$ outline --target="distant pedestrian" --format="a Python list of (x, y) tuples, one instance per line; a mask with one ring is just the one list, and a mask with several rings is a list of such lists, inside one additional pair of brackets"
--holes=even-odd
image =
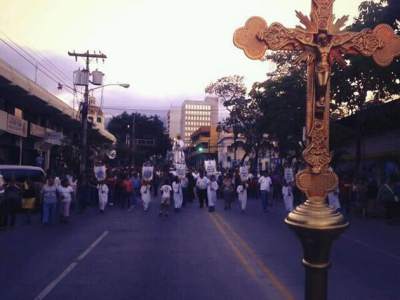
[(240, 203), (241, 211), (241, 213), (244, 213), (246, 209), (247, 205), (247, 196), (248, 185), (246, 181), (242, 181), (237, 187), (236, 191), (237, 191), (239, 203)]
[(223, 182), (223, 191), (224, 205), (224, 210), (231, 209), (231, 205), (234, 199), (234, 186), (232, 178), (230, 174), (228, 174), (224, 177)]
[(169, 185), (167, 181), (164, 181), (164, 183), (161, 187), (160, 189), (161, 193), (161, 197), (160, 210), (159, 215), (162, 216), (168, 216), (168, 212), (170, 204), (170, 198), (172, 189), (170, 185)]
[(204, 176), (204, 172), (202, 170), (199, 174), (199, 175), (196, 180), (196, 188), (197, 194), (199, 201), (199, 207), (202, 208), (203, 208), (204, 205), (207, 198), (207, 187), (209, 182), (208, 178)]
[(281, 190), (282, 194), (283, 201), (287, 212), (291, 212), (293, 209), (294, 201), (293, 188), (291, 184), (289, 184), (285, 179)]
[(340, 209), (341, 209), (341, 207), (339, 197), (339, 188), (337, 187), (336, 189), (328, 193), (328, 203), (329, 207), (330, 207), (336, 211)]
[(57, 187), (57, 191), (59, 194), (61, 202), (61, 222), (63, 223), (67, 223), (69, 219), (70, 215), (70, 208), (73, 197), (74, 192), (72, 187), (69, 184), (69, 183), (68, 179), (64, 178), (61, 182), (60, 186)]
[(263, 211), (266, 212), (268, 211), (268, 206), (269, 204), (268, 199), (271, 188), (272, 182), (271, 178), (268, 176), (266, 172), (263, 172), (262, 176), (259, 178), (260, 192), (261, 199)]
[(138, 173), (134, 173), (132, 177), (130, 179), (132, 187), (132, 191), (130, 197), (130, 204), (131, 208), (135, 208), (137, 205), (138, 199), (140, 195), (140, 193), (141, 181), (139, 176)]
[(26, 218), (26, 223), (29, 224), (31, 223), (31, 216), (36, 204), (36, 196), (35, 189), (33, 183), (30, 179), (31, 178), (27, 178), (23, 185), (22, 196), (22, 208), (24, 211)]
[(98, 204), (100, 213), (104, 213), (106, 205), (107, 205), (109, 196), (109, 188), (107, 184), (103, 181), (97, 185), (97, 186), (99, 202)]
[(16, 214), (21, 205), (22, 198), (21, 197), (21, 190), (16, 181), (14, 176), (6, 186), (5, 191), (5, 225), (8, 226), (14, 227), (15, 226), (16, 218)]
[(175, 212), (179, 212), (182, 206), (183, 200), (182, 186), (180, 180), (178, 176), (175, 176), (175, 177), (172, 184), (173, 196)]
[(218, 183), (217, 183), (215, 175), (211, 175), (210, 180), (207, 187), (207, 192), (208, 206), (209, 212), (214, 212), (215, 210), (216, 203), (217, 199)]
[(387, 183), (383, 184), (379, 190), (378, 195), (378, 202), (382, 204), (383, 205), (385, 209), (385, 213), (386, 221), (391, 225), (395, 217), (400, 215), (400, 201), (397, 195), (395, 194), (394, 189), (394, 181), (391, 177), (385, 182)]
[(140, 189), (141, 197), (143, 204), (143, 208), (146, 213), (148, 211), (151, 200), (151, 184), (147, 181), (143, 181)]
[(43, 213), (42, 220), (43, 224), (47, 225), (48, 224), (53, 224), (55, 221), (56, 212), (57, 200), (57, 187), (54, 182), (54, 178), (49, 176), (46, 183), (43, 187), (41, 191), (41, 196), (43, 208), (42, 207)]

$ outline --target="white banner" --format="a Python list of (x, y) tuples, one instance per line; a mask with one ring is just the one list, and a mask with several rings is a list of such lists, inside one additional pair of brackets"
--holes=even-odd
[(206, 169), (207, 176), (215, 175), (217, 173), (216, 162), (215, 160), (206, 160), (205, 162), (204, 160), (205, 171)]
[(106, 179), (106, 168), (103, 164), (102, 166), (95, 166), (94, 168), (94, 172), (95, 176), (98, 181), (102, 181)]
[(152, 166), (143, 166), (142, 169), (142, 179), (147, 181), (151, 181), (153, 179), (153, 175), (154, 167)]
[(247, 166), (242, 166), (239, 171), (241, 180), (243, 181), (247, 181), (249, 176), (249, 170)]
[(294, 178), (293, 169), (291, 168), (285, 168), (284, 171), (284, 178), (287, 183), (289, 183), (294, 182)]
[(175, 165), (176, 169), (176, 176), (180, 177), (178, 178), (182, 178), (186, 177), (186, 165), (184, 164), (177, 164)]

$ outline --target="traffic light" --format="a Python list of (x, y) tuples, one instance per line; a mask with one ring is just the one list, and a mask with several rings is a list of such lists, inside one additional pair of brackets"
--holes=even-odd
[(200, 152), (200, 153), (204, 151), (202, 150), (204, 150), (202, 146), (201, 146), (199, 147), (198, 148), (198, 152)]

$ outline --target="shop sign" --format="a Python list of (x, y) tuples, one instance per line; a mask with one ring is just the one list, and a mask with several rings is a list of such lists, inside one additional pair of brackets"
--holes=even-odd
[(15, 117), (14, 115), (8, 114), (7, 119), (7, 129), (6, 131), (12, 134), (17, 135), (23, 137), (27, 137), (28, 122), (22, 119)]
[(4, 111), (0, 110), (0, 130), (6, 131), (7, 129), (7, 113)]
[(46, 129), (46, 133), (45, 142), (50, 144), (57, 145), (61, 145), (62, 143), (63, 137), (64, 137), (62, 133), (60, 132), (55, 131), (50, 129)]
[(35, 124), (34, 123), (30, 123), (30, 135), (42, 138), (45, 138), (46, 136), (46, 128), (43, 127)]

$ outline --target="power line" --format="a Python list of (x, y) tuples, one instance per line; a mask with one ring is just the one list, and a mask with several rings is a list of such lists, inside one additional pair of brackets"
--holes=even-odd
[[(58, 74), (59, 75), (65, 79), (69, 81), (71, 78), (68, 77), (64, 72), (48, 59), (43, 55), (41, 54), (39, 50), (35, 49), (34, 50), (31, 46), (27, 48), (21, 46), (7, 35), (4, 31), (0, 30), (1, 33), (12, 43), (21, 50), (25, 52), (29, 52), (28, 55), (30, 53), (35, 56), (38, 56), (40, 60), (47, 61), (48, 64), (52, 66)], [(40, 61), (33, 57), (34, 60), (38, 62)]]
[[(11, 42), (9, 42), (1, 38), (0, 40), (7, 46), (11, 49), (26, 61), (52, 81), (58, 84), (62, 83), (63, 85), (64, 86), (74, 92), (75, 89), (58, 76), (51, 71), (39, 61), (29, 53), (17, 44), (11, 40)], [(43, 69), (39, 68), (38, 65), (40, 65)], [(25, 56), (28, 56), (32, 59), (30, 59)], [(33, 59), (36, 62), (32, 62)], [(12, 43), (13, 45), (9, 44)]]

